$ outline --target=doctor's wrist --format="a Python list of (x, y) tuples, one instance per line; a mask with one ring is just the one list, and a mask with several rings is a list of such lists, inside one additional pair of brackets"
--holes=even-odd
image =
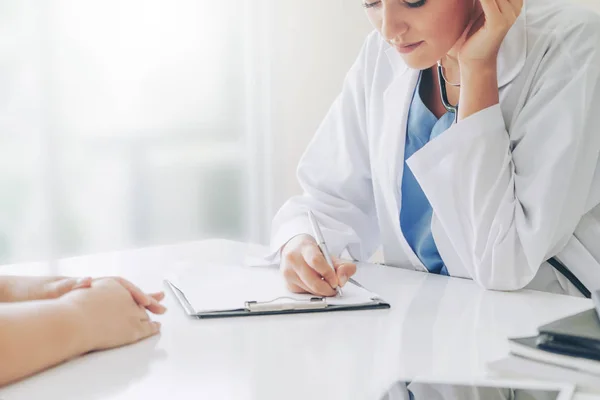
[(461, 83), (459, 105), (459, 120), (463, 120), (481, 111), (499, 103), (499, 96), (497, 72), (497, 67), (487, 67), (477, 70), (467, 69), (465, 70), (461, 69)]
[(282, 260), (288, 252), (293, 250), (298, 247), (298, 245), (305, 242), (309, 242), (316, 243), (316, 240), (311, 235), (307, 234), (299, 234), (294, 236), (283, 245), (280, 250)]
[(467, 79), (472, 76), (475, 77), (479, 76), (492, 75), (497, 75), (497, 65), (498, 61), (497, 57), (487, 59), (465, 60), (459, 59), (459, 68), (461, 76), (461, 79)]

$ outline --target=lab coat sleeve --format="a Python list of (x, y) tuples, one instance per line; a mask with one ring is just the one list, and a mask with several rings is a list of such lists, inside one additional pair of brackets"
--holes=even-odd
[(275, 256), (279, 249), (293, 237), (300, 234), (313, 235), (307, 216), (307, 210), (312, 210), (319, 221), (322, 231), (331, 253), (338, 256), (346, 249), (355, 259), (366, 259), (374, 251), (378, 241), (378, 232), (371, 179), (366, 122), (366, 107), (365, 71), (367, 67), (367, 59), (375, 38), (371, 35), (363, 47), (357, 60), (347, 75), (341, 93), (333, 104), (302, 157), (297, 168), (297, 177), (304, 194), (289, 199), (275, 216), (272, 226), (271, 249)]
[(559, 252), (573, 233), (579, 221), (586, 211), (586, 203), (599, 155), (600, 141), (600, 24), (595, 19), (575, 28), (547, 53), (534, 79), (532, 89), (525, 104), (507, 128), (500, 105), (492, 106), (456, 124), (410, 158), (408, 164), (423, 189), (444, 232), (444, 240), (448, 240), (471, 277), (485, 288), (500, 290), (518, 290), (533, 280), (541, 264)]

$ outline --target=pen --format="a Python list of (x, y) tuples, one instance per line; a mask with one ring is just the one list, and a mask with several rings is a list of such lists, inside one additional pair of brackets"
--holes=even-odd
[[(309, 220), (312, 226), (313, 231), (319, 247), (324, 256), (325, 260), (334, 272), (335, 274), (335, 268), (325, 241), (322, 233), (318, 223), (314, 214), (309, 209), (308, 214)], [(338, 286), (336, 290), (339, 296), (343, 296), (342, 288)]]

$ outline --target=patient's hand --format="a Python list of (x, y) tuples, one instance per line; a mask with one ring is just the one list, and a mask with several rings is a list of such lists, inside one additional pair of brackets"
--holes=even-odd
[[(133, 343), (156, 334), (160, 331), (160, 323), (151, 321), (145, 307), (140, 305), (133, 299), (129, 290), (122, 285), (117, 279), (109, 278), (93, 280), (91, 287), (83, 290), (75, 290), (65, 295), (59, 299), (71, 312), (73, 324), (77, 324), (79, 335), (74, 339), (80, 341), (78, 346), (81, 352), (107, 349)], [(155, 313), (163, 313), (165, 309), (161, 306)]]
[[(5, 277), (0, 277), (0, 302), (17, 302), (56, 299), (74, 290), (81, 289), (90, 288), (94, 280), (89, 277), (35, 277), (7, 276)], [(163, 313), (167, 310), (160, 302), (164, 297), (164, 292), (159, 292), (147, 294), (126, 279), (119, 277), (110, 277), (115, 280), (129, 292), (136, 303), (146, 308), (153, 313)]]

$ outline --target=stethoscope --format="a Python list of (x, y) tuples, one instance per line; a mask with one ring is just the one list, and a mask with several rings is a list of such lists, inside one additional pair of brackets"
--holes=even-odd
[(441, 98), (443, 105), (448, 112), (453, 112), (455, 117), (454, 122), (457, 123), (458, 121), (458, 105), (452, 105), (449, 101), (447, 92), (447, 88), (446, 83), (454, 87), (460, 87), (460, 83), (456, 84), (447, 81), (444, 74), (444, 69), (440, 59), (437, 64), (438, 74), (438, 80), (441, 94)]
[[(447, 93), (446, 83), (454, 87), (461, 87), (460, 83), (456, 84), (449, 82), (445, 77), (441, 60), (437, 61), (438, 74), (438, 78), (441, 94), (441, 99), (443, 104), (445, 108), (448, 112), (453, 112), (455, 117), (454, 123), (458, 123), (458, 111), (459, 105), (455, 105), (450, 104)], [(477, 0), (473, 0), (473, 6), (474, 6)]]

